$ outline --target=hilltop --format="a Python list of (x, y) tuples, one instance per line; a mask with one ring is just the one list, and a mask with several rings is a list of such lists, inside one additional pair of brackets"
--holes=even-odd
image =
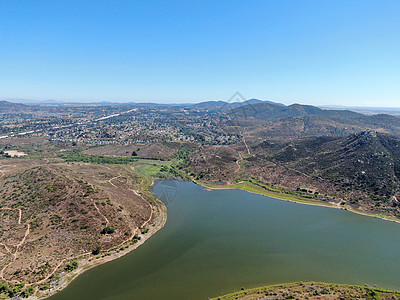
[(68, 163), (58, 160), (47, 160), (13, 159), (11, 164), (6, 160), (0, 161), (0, 196), (2, 200), (0, 206), (0, 282), (6, 282), (9, 288), (1, 288), (0, 293), (7, 293), (9, 297), (18, 295), (23, 286), (29, 287), (25, 292), (39, 291), (39, 294), (46, 294), (50, 290), (68, 283), (67, 278), (91, 266), (119, 256), (118, 252), (127, 252), (132, 249), (145, 233), (149, 236), (162, 226), (162, 210), (159, 202), (140, 188), (140, 184), (148, 184), (128, 166), (98, 165), (78, 162)]
[(10, 102), (8, 101), (3, 100), (1, 101), (0, 102), (0, 113), (5, 112), (14, 112), (22, 110), (27, 108), (27, 106), (23, 104)]
[(400, 135), (400, 118), (389, 114), (366, 115), (348, 110), (337, 110), (323, 109), (309, 105), (294, 104), (288, 106), (284, 106), (272, 103), (257, 103), (242, 106), (237, 108), (233, 108), (230, 113), (234, 118), (234, 125), (238, 125), (245, 128), (249, 137), (276, 138), (285, 137), (296, 138), (310, 136), (321, 136), (325, 135), (336, 136), (343, 136), (369, 129), (395, 135)]

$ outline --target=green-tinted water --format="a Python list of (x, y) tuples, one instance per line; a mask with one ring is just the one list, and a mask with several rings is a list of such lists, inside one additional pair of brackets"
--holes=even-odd
[[(168, 205), (168, 220), (165, 227), (138, 249), (120, 259), (95, 268), (81, 275), (64, 290), (50, 299), (204, 299), (234, 291), (244, 287), (248, 288), (276, 283), (300, 281), (317, 281), (376, 285), (383, 288), (400, 289), (400, 224), (360, 215), (341, 210), (293, 203), (236, 190), (225, 190), (209, 191), (190, 182), (175, 182), (177, 189), (176, 199)], [(164, 193), (165, 186), (159, 182), (154, 187), (155, 195)]]

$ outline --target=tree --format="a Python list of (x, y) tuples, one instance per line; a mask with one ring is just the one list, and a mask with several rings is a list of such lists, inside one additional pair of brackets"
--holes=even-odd
[(111, 234), (115, 232), (115, 231), (114, 229), (109, 227), (106, 227), (102, 229), (101, 234)]
[(33, 294), (35, 290), (33, 286), (30, 286), (28, 287), (24, 290), (22, 294), (25, 296), (23, 297), (28, 297), (32, 295), (33, 295)]
[(98, 245), (95, 250), (92, 251), (93, 256), (94, 255), (98, 255), (100, 253), (101, 249), (100, 245), (99, 247)]
[(65, 271), (70, 272), (74, 270), (78, 267), (78, 262), (76, 260), (72, 260), (65, 268)]

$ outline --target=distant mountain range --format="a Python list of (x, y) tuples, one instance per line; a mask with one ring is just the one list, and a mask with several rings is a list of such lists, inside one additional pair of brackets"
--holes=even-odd
[[(93, 106), (97, 105), (102, 106), (127, 106), (131, 105), (144, 106), (182, 106), (195, 107), (205, 109), (221, 108), (222, 107), (233, 108), (253, 104), (251, 105), (263, 103), (274, 104), (284, 107), (288, 105), (284, 105), (286, 104), (271, 101), (252, 98), (245, 101), (235, 101), (231, 102), (227, 101), (207, 101), (196, 103), (164, 103), (142, 102), (115, 102), (109, 101), (87, 102), (79, 102), (63, 101), (51, 99), (39, 101), (24, 99), (7, 99), (6, 102), (15, 104), (36, 105), (54, 105), (67, 106), (86, 105)], [(369, 115), (383, 113), (395, 115), (400, 115), (400, 107), (372, 107), (352, 106), (330, 105), (321, 105), (316, 107), (318, 107), (324, 110), (342, 110), (355, 111), (360, 113)]]
[(318, 106), (321, 108), (326, 109), (345, 110), (349, 110), (357, 112), (368, 115), (383, 113), (394, 115), (400, 115), (400, 107), (371, 107), (353, 106), (349, 106), (331, 105), (328, 105), (324, 106)]
[(276, 103), (271, 101), (255, 99), (248, 99), (250, 100), (242, 101), (243, 102), (236, 101), (232, 102), (222, 101), (210, 101), (202, 102), (197, 104), (193, 104), (195, 107), (208, 109), (226, 107), (232, 108), (245, 106), (247, 105), (251, 105), (263, 103), (271, 104), (281, 106), (285, 106), (284, 104), (280, 103)]
[(18, 103), (14, 103), (7, 101), (3, 101), (5, 100), (1, 101), (0, 102), (0, 112), (5, 112), (18, 111), (18, 110), (26, 108), (26, 105)]
[(224, 107), (224, 106), (233, 107), (237, 107), (246, 105), (250, 104), (267, 103), (275, 104), (283, 106), (285, 104), (277, 103), (271, 101), (255, 99), (251, 99), (241, 102), (237, 101), (233, 102), (221, 101), (208, 101), (197, 103), (163, 103), (141, 102), (113, 102), (109, 101), (89, 102), (73, 102), (54, 100), (50, 99), (41, 101), (34, 101), (22, 99), (18, 99), (16, 100), (9, 100), (4, 102), (13, 103), (19, 103), (27, 105), (58, 105), (62, 106), (67, 105), (83, 105), (116, 106), (134, 105), (143, 106), (186, 106), (202, 108), (208, 109)]

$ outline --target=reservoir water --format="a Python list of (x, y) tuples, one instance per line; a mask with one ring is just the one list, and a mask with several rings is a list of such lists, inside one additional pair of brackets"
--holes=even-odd
[[(174, 181), (169, 186), (176, 186), (176, 191), (169, 189), (168, 220), (164, 228), (136, 250), (119, 259), (92, 269), (79, 276), (64, 290), (51, 298), (52, 300), (69, 299), (164, 299), (205, 299), (238, 290), (243, 287), (248, 288), (278, 283), (302, 281), (316, 281), (368, 285), (400, 290), (400, 224), (360, 215), (342, 210), (294, 203), (236, 190), (208, 190), (193, 183)], [(165, 183), (158, 181), (152, 190), (156, 196), (165, 195)]]

